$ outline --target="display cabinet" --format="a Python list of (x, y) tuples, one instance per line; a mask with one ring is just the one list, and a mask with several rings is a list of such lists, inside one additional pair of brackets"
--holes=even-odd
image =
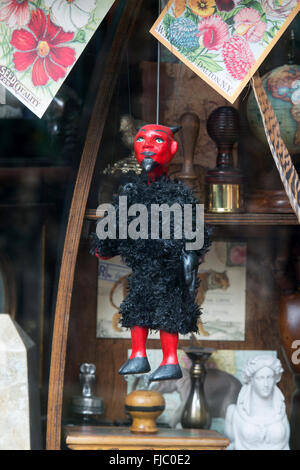
[[(157, 65), (157, 43), (148, 33), (157, 15), (157, 1), (130, 0), (117, 2), (110, 14), (106, 32), (105, 47), (101, 48), (91, 78), (85, 118), (87, 124), (84, 142), (68, 215), (56, 296), (49, 384), (47, 426), (47, 449), (58, 449), (67, 444), (72, 448), (105, 448), (102, 446), (115, 446), (117, 437), (108, 443), (109, 436), (118, 436), (117, 427), (128, 423), (124, 405), (127, 392), (127, 382), (116, 372), (127, 356), (130, 343), (128, 339), (96, 338), (98, 266), (97, 259), (89, 254), (90, 247), (89, 234), (95, 227), (97, 206), (102, 202), (103, 186), (110, 180), (103, 175), (104, 168), (130, 156), (119, 131), (121, 115), (130, 115), (137, 121), (147, 122), (155, 120), (155, 104), (154, 87)], [(279, 326), (280, 304), (283, 296), (297, 290), (293, 265), (293, 249), (299, 235), (298, 221), (284, 201), (284, 208), (271, 206), (262, 197), (262, 201), (241, 213), (217, 214), (206, 212), (205, 221), (214, 227), (213, 240), (247, 241), (245, 341), (205, 341), (205, 346), (229, 350), (275, 350), (285, 369), (280, 385), (290, 413), (294, 387), (293, 374), (298, 377), (299, 371), (291, 366), (290, 350), (285, 347)], [(191, 89), (181, 80), (184, 74), (189, 78), (189, 71), (168, 57), (162, 64), (161, 83), (161, 118), (168, 124), (177, 124), (186, 111), (201, 115), (199, 133), (195, 136), (197, 144), (193, 151), (195, 172), (202, 185), (205, 169), (215, 167), (216, 148), (207, 136), (206, 126), (207, 115), (202, 115), (202, 109), (191, 101)], [(246, 89), (239, 102), (233, 105), (240, 111), (242, 125), (238, 149), (234, 151), (235, 165), (239, 164), (247, 178), (246, 189), (246, 202), (260, 190), (268, 190), (269, 201), (282, 187), (268, 151), (259, 144), (254, 145), (245, 116)], [(102, 424), (108, 424), (110, 430), (106, 433), (105, 428), (72, 428), (69, 407), (72, 397), (78, 393), (79, 365), (85, 362), (95, 364), (97, 372), (95, 393), (103, 398), (105, 409)], [(262, 72), (278, 64), (279, 56), (284, 60), (289, 31), (278, 44), (277, 48), (262, 66)], [(188, 150), (183, 148), (174, 162), (173, 175), (179, 175)], [(226, 104), (213, 94), (207, 98), (206, 111)], [(205, 86), (198, 77), (193, 83), (193, 94), (198, 97)], [(156, 339), (149, 339), (149, 348), (156, 349), (160, 348)], [(180, 341), (180, 347), (188, 346), (189, 339)], [(208, 145), (201, 148), (201, 141), (204, 137)], [(220, 441), (220, 447), (226, 447), (226, 441)], [(294, 333), (300, 332), (298, 323)], [(146, 444), (154, 448), (155, 444)]]

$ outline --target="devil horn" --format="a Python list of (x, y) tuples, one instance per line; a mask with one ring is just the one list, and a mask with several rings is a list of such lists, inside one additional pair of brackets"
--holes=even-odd
[(173, 127), (169, 127), (173, 134), (174, 134), (180, 130), (181, 130), (182, 126), (175, 126)]
[(139, 131), (141, 130), (139, 129), (141, 129), (147, 125), (149, 124), (145, 123), (144, 124), (137, 126), (136, 125), (136, 130)]
[[(173, 134), (174, 134), (179, 131), (182, 127), (183, 126), (172, 126), (174, 127), (169, 127), (169, 128)], [(142, 128), (146, 126), (148, 124), (143, 124), (145, 125), (137, 126), (136, 128), (138, 132), (141, 128)]]

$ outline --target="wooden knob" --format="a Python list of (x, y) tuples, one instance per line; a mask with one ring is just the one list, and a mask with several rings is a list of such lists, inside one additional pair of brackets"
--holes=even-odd
[(165, 401), (161, 393), (150, 390), (136, 390), (127, 395), (125, 402), (125, 409), (129, 414), (133, 421), (130, 430), (135, 433), (156, 433), (157, 431), (156, 420), (164, 410), (165, 406)]
[(233, 167), (232, 151), (234, 143), (238, 140), (239, 134), (239, 114), (237, 110), (230, 106), (223, 106), (214, 110), (210, 115), (207, 122), (207, 130), (208, 134), (218, 147), (217, 167)]

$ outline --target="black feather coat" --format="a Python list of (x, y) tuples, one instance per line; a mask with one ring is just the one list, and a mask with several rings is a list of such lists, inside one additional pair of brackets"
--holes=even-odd
[[(141, 175), (133, 182), (128, 183), (121, 187), (113, 202), (117, 215), (116, 219), (118, 225), (119, 203), (119, 196), (127, 196), (127, 205), (142, 203), (148, 208), (148, 215), (149, 239), (108, 239), (100, 240), (96, 234), (92, 234), (92, 255), (97, 250), (100, 256), (114, 256), (119, 254), (132, 271), (128, 278), (129, 291), (127, 296), (121, 304), (120, 308), (122, 326), (130, 328), (136, 325), (156, 330), (163, 330), (173, 333), (177, 332), (183, 334), (197, 331), (197, 321), (201, 311), (185, 284), (183, 266), (183, 252), (186, 242), (183, 231), (183, 239), (174, 239), (174, 222), (171, 214), (170, 233), (170, 239), (163, 239), (160, 223), (160, 239), (150, 239), (150, 208), (151, 204), (167, 204), (171, 206), (176, 202), (183, 208), (184, 204), (192, 204), (194, 209), (198, 201), (190, 190), (179, 181), (162, 177), (151, 184), (147, 184), (147, 177)], [(210, 245), (209, 236), (210, 230), (205, 224), (204, 235), (204, 244), (201, 250), (195, 252), (200, 257), (206, 253)], [(128, 218), (128, 224), (138, 216)], [(193, 223), (195, 223), (195, 210)]]

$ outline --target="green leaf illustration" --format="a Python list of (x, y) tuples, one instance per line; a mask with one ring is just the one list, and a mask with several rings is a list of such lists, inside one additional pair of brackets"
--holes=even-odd
[(265, 13), (264, 12), (261, 16), (261, 21), (265, 22), (266, 24), (267, 22), (267, 18)]
[(86, 41), (86, 34), (84, 30), (79, 30), (76, 35), (73, 41), (76, 42), (85, 43)]
[(269, 36), (267, 32), (265, 31), (263, 35), (263, 40), (267, 43), (269, 43)]
[(210, 53), (206, 53), (205, 56), (206, 58), (210, 59), (214, 59), (220, 56), (219, 55), (219, 54)]
[(185, 50), (184, 52), (182, 51), (187, 59), (189, 60), (194, 64), (199, 67), (204, 67), (208, 70), (212, 72), (217, 72), (223, 70), (223, 68), (216, 62), (215, 58), (219, 57), (219, 55), (218, 54), (208, 53), (203, 54), (204, 48), (198, 48), (197, 50), (192, 52)]
[(205, 55), (203, 55), (202, 57), (201, 55), (200, 62), (203, 63), (198, 65), (202, 66), (201, 65), (207, 69), (212, 72), (217, 72), (223, 70), (223, 68), (215, 61)]
[(205, 49), (202, 47), (198, 47), (198, 48), (192, 51), (188, 49), (184, 48), (181, 48), (180, 51), (182, 54), (192, 62), (195, 63), (196, 60), (200, 57), (202, 53)]
[(10, 44), (11, 37), (12, 33), (11, 31), (5, 24), (1, 23), (0, 26), (0, 40), (2, 52), (3, 53), (0, 58), (2, 62), (1, 65), (9, 66), (8, 65), (11, 61), (12, 63), (13, 50)]
[(265, 15), (263, 14), (265, 13), (262, 7), (260, 2), (256, 1), (253, 1), (246, 6), (251, 7), (257, 10), (261, 15)]
[(186, 10), (184, 15), (187, 19), (188, 18), (195, 22), (195, 24), (198, 24), (199, 22), (199, 16), (194, 13), (193, 12), (187, 5)]
[(167, 39), (170, 40), (169, 29), (171, 25), (175, 20), (175, 18), (171, 15), (168, 13), (164, 16), (163, 23), (163, 24)]
[(229, 12), (219, 11), (216, 12), (216, 14), (222, 18), (227, 24), (229, 24), (233, 23), (233, 18), (241, 9), (240, 5), (236, 8), (235, 8)]

